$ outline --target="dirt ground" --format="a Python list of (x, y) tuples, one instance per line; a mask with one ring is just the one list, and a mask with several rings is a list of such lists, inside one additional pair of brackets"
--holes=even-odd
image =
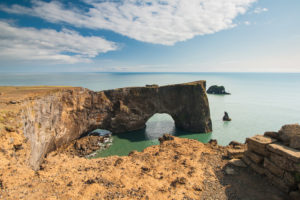
[[(28, 167), (28, 161), (30, 145), (22, 133), (18, 118), (24, 97), (29, 98), (33, 95), (39, 95), (54, 91), (53, 88), (39, 91), (35, 90), (9, 89), (0, 87), (0, 199), (111, 199), (210, 199), (220, 199), (267, 200), (288, 199), (288, 196), (275, 187), (264, 177), (256, 174), (247, 168), (231, 166), (226, 156), (227, 148), (212, 144), (203, 144), (194, 140), (172, 137), (158, 145), (148, 147), (142, 152), (133, 152), (124, 157), (114, 156), (105, 158), (87, 159), (63, 153), (53, 152), (47, 156), (39, 171), (34, 171)], [(232, 169), (230, 174), (224, 172), (228, 167)]]

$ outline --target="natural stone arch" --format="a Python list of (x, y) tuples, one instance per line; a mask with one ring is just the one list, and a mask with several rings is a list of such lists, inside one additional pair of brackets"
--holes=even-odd
[(176, 129), (174, 119), (169, 114), (165, 113), (156, 113), (153, 115), (147, 120), (145, 130), (144, 128), (142, 132), (144, 133), (145, 138), (152, 140), (153, 139), (157, 139), (167, 133), (171, 134), (175, 134), (176, 133)]
[(131, 88), (125, 88), (114, 90), (103, 91), (105, 96), (113, 101), (113, 112), (108, 115), (103, 124), (103, 128), (108, 129), (115, 133), (118, 133), (136, 130), (143, 128), (150, 117), (156, 113), (167, 113), (174, 119), (176, 127), (185, 131), (205, 133), (211, 131), (211, 123), (208, 102), (205, 91), (205, 81), (200, 81), (186, 84), (171, 85), (159, 87), (159, 86)]
[(204, 133), (211, 132), (212, 128), (208, 100), (206, 94), (205, 81), (199, 81), (190, 83), (164, 86), (160, 87), (154, 85), (143, 87), (137, 87), (125, 88), (95, 92), (81, 88), (76, 88), (64, 89), (30, 101), (26, 103), (22, 115), (24, 123), (24, 134), (30, 140), (31, 146), (31, 152), (30, 163), (34, 169), (38, 169), (45, 155), (49, 152), (73, 140), (78, 138), (83, 134), (98, 128), (109, 130), (114, 133), (119, 133), (142, 129), (149, 118), (156, 113), (167, 113), (174, 119), (176, 128), (186, 131)]

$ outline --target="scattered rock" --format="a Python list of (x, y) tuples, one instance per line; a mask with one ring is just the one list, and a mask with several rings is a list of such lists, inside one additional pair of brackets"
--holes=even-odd
[(180, 178), (178, 177), (173, 181), (171, 182), (171, 186), (174, 187), (176, 187), (179, 183), (181, 185), (185, 184), (187, 180), (185, 179), (187, 178), (181, 177)]
[(230, 164), (237, 167), (247, 167), (247, 165), (240, 159), (232, 159), (229, 161), (229, 165)]
[(5, 126), (5, 130), (8, 132), (15, 132), (17, 130), (15, 128), (7, 126)]
[(196, 191), (202, 191), (202, 187), (199, 185), (193, 185), (193, 189)]
[(232, 146), (234, 148), (240, 149), (244, 144), (241, 143), (236, 141), (231, 141), (229, 144), (229, 146)]
[(218, 144), (216, 139), (212, 139), (209, 141), (209, 145), (210, 144), (214, 146), (216, 146)]
[(163, 136), (158, 139), (160, 143), (164, 143), (162, 142), (167, 141), (174, 140), (174, 136), (173, 136), (169, 134), (164, 134)]
[(14, 100), (8, 102), (11, 104), (17, 104), (17, 101), (12, 101)]
[(141, 167), (142, 172), (149, 172), (150, 170), (150, 168), (146, 167)]
[(129, 152), (128, 156), (133, 156), (137, 154), (139, 152), (135, 150), (132, 150), (134, 151)]
[(95, 183), (95, 180), (91, 179), (87, 179), (89, 180), (85, 181), (86, 182), (84, 183), (89, 185)]
[(115, 161), (114, 166), (116, 166), (120, 165), (123, 161), (123, 159), (121, 158), (119, 158)]
[(225, 91), (225, 87), (224, 86), (220, 86), (214, 85), (212, 87), (211, 85), (207, 91), (208, 94), (217, 94), (228, 95), (231, 94)]
[(226, 167), (225, 170), (225, 174), (230, 175), (234, 175), (236, 173), (234, 169), (230, 167)]
[(23, 149), (23, 148), (22, 144), (17, 144), (13, 145), (15, 151), (19, 151), (19, 150)]

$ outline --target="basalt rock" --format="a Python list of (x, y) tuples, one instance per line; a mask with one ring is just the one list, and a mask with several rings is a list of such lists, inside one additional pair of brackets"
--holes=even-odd
[(208, 100), (206, 94), (206, 85), (205, 81), (198, 81), (189, 83), (163, 86), (139, 87), (124, 88), (97, 92), (82, 88), (67, 88), (59, 89), (55, 92), (50, 92), (43, 96), (39, 96), (31, 98), (24, 102), (24, 108), (22, 112), (22, 119), (24, 127), (23, 133), (29, 140), (31, 144), (31, 149), (30, 164), (34, 169), (38, 169), (46, 154), (55, 149), (69, 143), (82, 135), (98, 128), (108, 130), (114, 133), (121, 133), (145, 128), (145, 124), (150, 117), (156, 113), (167, 113), (171, 115), (175, 122), (176, 127), (185, 131), (206, 133), (212, 130)]
[(224, 111), (223, 121), (231, 121), (231, 119), (226, 111), (225, 113)]
[(214, 85), (212, 87), (211, 85), (207, 91), (208, 94), (215, 94), (224, 95), (228, 95), (231, 94), (225, 91), (225, 87), (224, 86), (220, 86)]

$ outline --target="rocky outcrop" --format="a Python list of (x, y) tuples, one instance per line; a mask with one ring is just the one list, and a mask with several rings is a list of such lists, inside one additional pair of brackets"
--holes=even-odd
[(98, 135), (89, 135), (78, 139), (71, 142), (68, 147), (62, 147), (57, 151), (60, 152), (67, 153), (67, 154), (79, 156), (80, 157), (84, 157), (89, 158), (95, 156), (96, 152), (96, 151), (101, 150), (107, 149), (112, 143), (112, 139), (111, 135), (100, 136)]
[(226, 111), (225, 113), (224, 111), (223, 121), (231, 121), (231, 119)]
[(22, 119), (24, 126), (24, 134), (29, 140), (31, 144), (31, 149), (30, 164), (34, 169), (38, 169), (46, 154), (51, 151), (78, 138), (84, 134), (98, 128), (109, 130), (114, 133), (119, 133), (136, 130), (144, 128), (147, 121), (154, 113), (167, 113), (171, 115), (175, 122), (176, 127), (185, 131), (206, 133), (212, 130), (209, 107), (205, 89), (205, 81), (190, 82), (192, 83), (163, 86), (160, 87), (156, 86), (124, 88), (119, 89), (96, 92), (81, 88), (64, 88), (48, 94), (44, 96), (35, 98), (24, 102), (24, 108), (22, 114)]
[(231, 94), (225, 91), (225, 87), (224, 86), (220, 86), (214, 85), (212, 87), (211, 85), (207, 91), (208, 94), (217, 94), (224, 95), (228, 95)]
[(300, 151), (300, 125), (298, 124), (291, 124), (289, 125), (285, 125), (279, 130), (278, 134), (279, 140), (280, 138), (283, 142), (285, 144), (293, 148), (299, 149)]
[[(294, 199), (294, 195), (300, 195), (300, 192), (298, 186), (300, 186), (300, 151), (287, 145), (292, 143), (286, 143), (288, 137), (282, 137), (283, 139), (279, 136), (286, 136), (290, 134), (287, 133), (294, 133), (291, 136), (297, 135), (297, 125), (284, 125), (278, 133), (274, 132), (267, 132), (263, 135), (257, 135), (253, 137), (247, 139), (248, 151), (244, 155), (243, 160), (255, 171), (260, 174), (265, 175), (269, 178), (271, 182), (280, 189), (285, 192), (290, 192), (291, 199)], [(295, 143), (300, 140), (294, 137)]]

